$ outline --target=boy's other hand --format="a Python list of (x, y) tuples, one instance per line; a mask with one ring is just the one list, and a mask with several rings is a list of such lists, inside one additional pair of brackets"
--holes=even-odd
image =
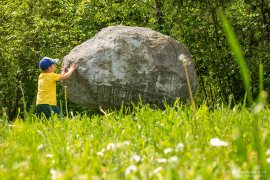
[(77, 66), (76, 64), (71, 64), (70, 67), (70, 69), (74, 69), (75, 70)]

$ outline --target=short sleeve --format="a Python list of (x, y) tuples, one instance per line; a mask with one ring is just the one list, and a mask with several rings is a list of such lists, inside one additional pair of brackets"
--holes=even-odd
[(59, 81), (60, 79), (60, 74), (52, 73), (50, 73), (51, 79), (56, 80), (54, 81)]

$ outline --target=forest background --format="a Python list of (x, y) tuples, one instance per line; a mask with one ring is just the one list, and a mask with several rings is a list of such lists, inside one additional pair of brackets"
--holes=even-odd
[[(250, 88), (253, 96), (257, 96), (259, 89), (259, 63), (264, 66), (264, 89), (269, 93), (270, 83), (270, 63), (269, 59), (270, 45), (270, 0), (206, 0), (202, 1), (194, 0), (81, 0), (0, 0), (0, 110), (1, 117), (5, 112), (12, 121), (26, 105), (27, 110), (34, 104), (37, 88), (37, 79), (40, 72), (38, 64), (41, 57), (46, 56), (57, 58), (63, 58), (75, 46), (91, 38), (104, 27), (115, 25), (140, 26), (149, 28), (170, 36), (182, 43), (189, 49), (195, 62), (198, 76), (198, 88), (196, 92), (196, 103), (205, 102), (209, 107), (228, 102), (232, 99), (237, 103), (242, 101), (245, 93), (238, 67), (231, 52), (222, 27), (222, 23), (218, 15), (219, 11), (222, 10), (232, 25), (240, 43), (248, 66), (252, 84)], [(85, 109), (69, 102), (70, 111), (85, 111)], [(59, 83), (58, 94), (58, 99), (64, 103), (64, 91)]]

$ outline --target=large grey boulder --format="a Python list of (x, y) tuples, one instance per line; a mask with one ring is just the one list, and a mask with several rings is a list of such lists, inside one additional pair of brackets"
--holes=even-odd
[(183, 65), (183, 59), (186, 63), (192, 91), (195, 91), (196, 83), (196, 73), (190, 53), (182, 44), (170, 37), (149, 29), (140, 27), (116, 26), (111, 26), (101, 30), (96, 36), (72, 49), (70, 53), (64, 57), (62, 65), (64, 69), (73, 63), (77, 63), (77, 69), (70, 80), (63, 82), (67, 89), (67, 93), (70, 100), (84, 107), (97, 108), (100, 104), (104, 107), (119, 107), (123, 102), (127, 105), (133, 102), (136, 104), (140, 99), (145, 103), (160, 105), (165, 101), (172, 104), (177, 98), (184, 99), (189, 98), (189, 92), (185, 73)]

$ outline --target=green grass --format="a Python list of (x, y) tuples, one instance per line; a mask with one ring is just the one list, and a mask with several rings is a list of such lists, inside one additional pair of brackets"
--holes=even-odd
[[(4, 116), (0, 121), (0, 179), (193, 179), (197, 178), (210, 179), (251, 179), (260, 177), (267, 179), (269, 171), (270, 145), (269, 131), (270, 121), (270, 110), (266, 108), (255, 114), (242, 106), (237, 106), (231, 109), (221, 105), (211, 112), (205, 104), (195, 110), (177, 103), (174, 107), (167, 106), (165, 110), (153, 109), (146, 105), (136, 105), (133, 111), (113, 111), (104, 116), (96, 115), (89, 117), (85, 115), (78, 115), (69, 119), (60, 120), (56, 118), (48, 120), (34, 118), (26, 121), (18, 119), (12, 124), (7, 123)], [(228, 146), (214, 146), (209, 143), (212, 138), (217, 138), (228, 143)], [(253, 127), (256, 119), (258, 127)], [(258, 143), (260, 147), (258, 152)]]

